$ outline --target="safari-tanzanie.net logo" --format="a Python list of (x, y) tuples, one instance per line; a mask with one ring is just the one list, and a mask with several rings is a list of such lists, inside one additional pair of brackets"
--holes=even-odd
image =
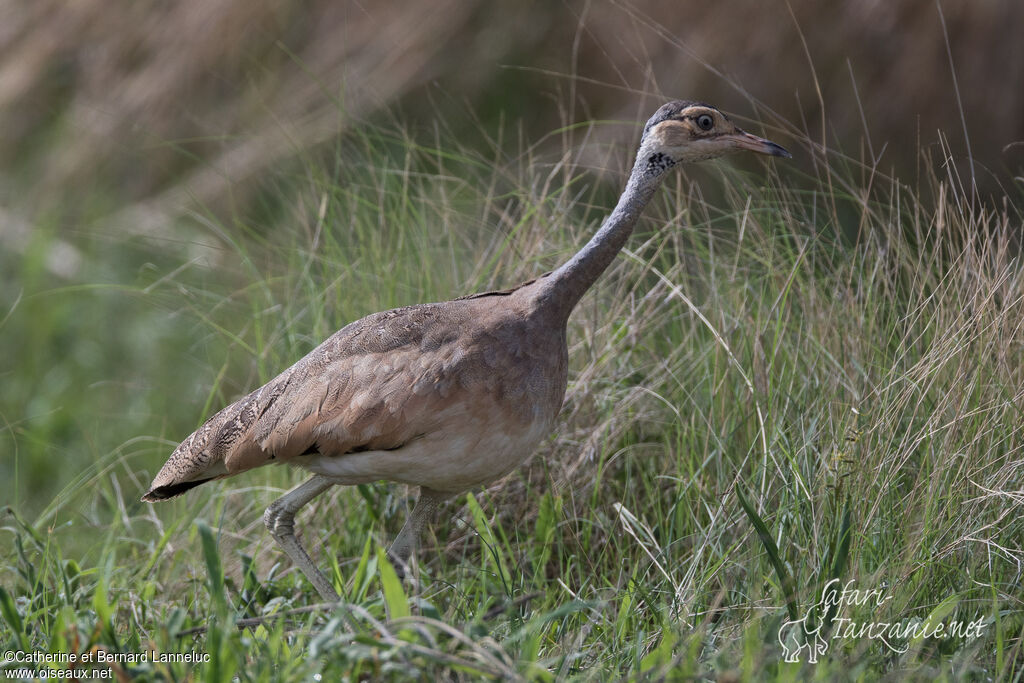
[[(823, 588), (820, 600), (807, 611), (802, 618), (784, 622), (778, 631), (778, 639), (783, 649), (785, 662), (800, 662), (802, 653), (806, 653), (806, 662), (816, 663), (819, 657), (826, 654), (832, 642), (838, 640), (876, 640), (895, 653), (907, 653), (910, 643), (926, 639), (958, 638), (970, 641), (980, 636), (985, 625), (981, 617), (973, 621), (939, 618), (913, 618), (889, 621), (877, 613), (894, 596), (886, 594), (887, 586), (859, 590), (852, 579), (841, 585), (839, 579), (832, 579)], [(847, 616), (853, 609), (857, 608), (858, 615), (869, 609), (872, 613), (870, 621)]]

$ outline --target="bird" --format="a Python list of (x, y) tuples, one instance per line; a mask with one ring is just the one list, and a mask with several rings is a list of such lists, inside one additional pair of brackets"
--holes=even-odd
[(621, 250), (649, 200), (675, 166), (744, 151), (791, 159), (791, 154), (780, 145), (742, 130), (717, 108), (703, 102), (676, 100), (662, 105), (645, 124), (631, 173), (617, 204), (586, 245), (557, 269), (509, 289), (472, 294), (444, 302), (413, 305), (372, 314), (346, 325), (277, 377), (214, 414), (172, 452), (141, 500), (151, 502), (173, 498), (201, 484), (273, 463), (296, 467), (313, 475), (267, 506), (263, 519), (270, 534), (325, 601), (340, 599), (333, 584), (320, 572), (295, 534), (295, 515), (301, 508), (333, 486), (388, 481), (420, 488), (418, 499), (386, 554), (403, 577), (422, 531), (446, 499), (497, 480), (523, 463), (552, 431), (568, 385), (567, 322), (576, 305)]

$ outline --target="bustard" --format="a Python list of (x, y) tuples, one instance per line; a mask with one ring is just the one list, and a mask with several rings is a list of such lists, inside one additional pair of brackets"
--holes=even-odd
[(326, 601), (339, 599), (330, 581), (317, 569), (294, 533), (294, 516), (299, 509), (332, 486), (387, 480), (420, 487), (420, 497), (388, 552), (400, 572), (406, 565), (424, 525), (445, 498), (496, 480), (523, 462), (554, 425), (567, 385), (566, 323), (575, 305), (617, 255), (656, 188), (675, 164), (710, 159), (741, 150), (782, 157), (792, 156), (779, 145), (740, 130), (717, 108), (701, 103), (675, 100), (660, 107), (645, 125), (634, 166), (617, 205), (590, 241), (557, 270), (508, 290), (474, 294), (446, 302), (415, 305), (373, 314), (347, 325), (270, 382), (215, 414), (176, 448), (142, 499), (151, 502), (174, 497), (200, 484), (271, 463), (286, 463), (314, 473), (312, 477), (270, 504), (263, 519), (274, 538)]

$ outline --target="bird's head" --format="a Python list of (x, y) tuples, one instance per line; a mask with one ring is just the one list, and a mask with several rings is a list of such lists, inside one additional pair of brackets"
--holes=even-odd
[(645, 126), (637, 163), (645, 164), (647, 171), (659, 172), (678, 163), (702, 161), (741, 151), (749, 151), (767, 155), (791, 158), (791, 154), (778, 144), (743, 131), (733, 123), (717, 108), (703, 103), (684, 101), (674, 101), (661, 106)]

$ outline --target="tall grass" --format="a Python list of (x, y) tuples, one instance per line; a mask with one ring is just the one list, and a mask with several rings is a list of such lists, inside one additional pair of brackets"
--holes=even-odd
[[(216, 680), (477, 678), (682, 680), (695, 677), (863, 679), (910, 674), (920, 679), (1021, 680), (1022, 403), (1024, 388), (1019, 197), (997, 207), (977, 204), (934, 162), (914, 187), (817, 152), (817, 176), (772, 164), (732, 162), (685, 170), (659, 194), (624, 253), (580, 306), (570, 324), (571, 385), (555, 432), (528, 465), (491, 487), (451, 502), (424, 541), (413, 583), (400, 584), (380, 553), (406, 516), (414, 491), (387, 484), (338, 489), (310, 506), (298, 522), (303, 536), (342, 592), (341, 607), (317, 606), (311, 589), (261, 527), (261, 509), (302, 475), (271, 467), (200, 488), (160, 507), (135, 502), (175, 441), (223, 403), (272, 377), (344, 323), (376, 310), (514, 283), (556, 265), (584, 242), (612, 205), (629, 159), (626, 149), (589, 150), (590, 168), (578, 162), (590, 130), (567, 127), (559, 155), (497, 139), (486, 153), (461, 148), (452, 136), (363, 126), (266, 183), (259, 212), (224, 222), (200, 213), (191, 227), (207, 246), (194, 260), (169, 258), (143, 243), (137, 272), (124, 280), (51, 292), (32, 280), (4, 322), (4, 337), (45, 338), (53, 329), (68, 330), (71, 353), (106, 324), (100, 319), (68, 321), (82, 305), (120, 309), (122, 367), (155, 377), (127, 396), (144, 404), (133, 420), (103, 419), (116, 401), (91, 402), (81, 387), (64, 409), (92, 441), (51, 451), (36, 412), (23, 419), (7, 404), (4, 435), (20, 452), (4, 533), (0, 641), (14, 651), (201, 652), (204, 663), (118, 662), (113, 668), (129, 677)], [(846, 607), (843, 616), (859, 621), (982, 619), (981, 637), (900, 641), (896, 652), (875, 639), (834, 637), (819, 663), (785, 663), (777, 632), (785, 620), (808, 612), (832, 577), (892, 596), (883, 606)], [(26, 471), (65, 487), (55, 496), (33, 497)], [(9, 370), (7, 381), (26, 382), (56, 356)]]

